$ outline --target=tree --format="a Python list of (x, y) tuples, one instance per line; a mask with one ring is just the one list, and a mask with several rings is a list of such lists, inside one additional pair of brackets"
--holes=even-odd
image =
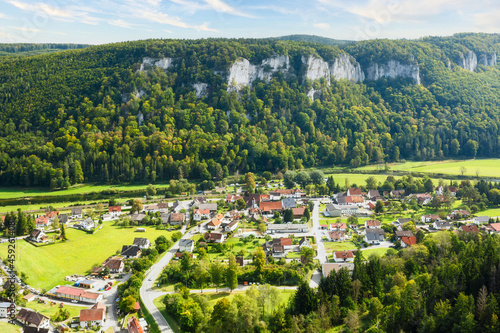
[(257, 276), (262, 273), (263, 270), (266, 263), (266, 255), (262, 247), (258, 246), (254, 254), (254, 263), (256, 267), (256, 274)]
[(264, 234), (267, 229), (267, 227), (265, 223), (259, 223), (258, 228), (259, 232), (262, 234)]
[(272, 173), (268, 171), (264, 171), (262, 175), (267, 181), (270, 181), (272, 178)]
[(379, 199), (376, 203), (374, 210), (374, 211), (376, 214), (380, 214), (384, 212), (385, 207), (384, 203), (380, 200)]
[(132, 215), (133, 213), (142, 211), (143, 207), (143, 204), (141, 200), (139, 199), (134, 199), (131, 207), (131, 211)]
[(189, 253), (188, 252), (184, 252), (181, 257), (181, 270), (184, 272), (188, 272), (191, 268), (192, 263), (192, 259)]
[(313, 262), (314, 255), (315, 253), (313, 249), (308, 247), (302, 247), (301, 251), (301, 256), (302, 256), (305, 263), (308, 263)]
[(321, 185), (325, 183), (325, 179), (324, 181), (325, 176), (323, 172), (319, 170), (313, 170), (310, 175), (310, 179), (312, 180), (313, 184), (317, 185)]
[(293, 188), (295, 184), (295, 179), (297, 175), (296, 172), (295, 172), (291, 170), (287, 170), (284, 175), (283, 178), (285, 187), (289, 188)]
[(236, 201), (236, 206), (238, 210), (242, 210), (246, 208), (247, 208), (246, 201), (245, 203), (244, 199), (241, 198)]
[(129, 295), (121, 299), (119, 306), (122, 312), (126, 313), (127, 314), (133, 312), (135, 308), (135, 304), (137, 301), (133, 295)]
[(366, 188), (369, 190), (373, 190), (377, 189), (377, 185), (378, 183), (375, 177), (374, 176), (370, 176), (365, 180), (366, 184)]
[(305, 189), (307, 185), (311, 182), (311, 178), (307, 172), (306, 171), (302, 171), (298, 173), (296, 177), (296, 181), (300, 184), (303, 189)]
[(248, 191), (253, 192), (256, 186), (255, 180), (255, 176), (253, 173), (249, 172), (245, 174), (245, 180), (247, 188)]
[(311, 217), (310, 211), (308, 207), (306, 207), (304, 211), (304, 215), (303, 216), (307, 219), (305, 220), (309, 221)]
[(479, 145), (479, 144), (477, 141), (469, 139), (465, 145), (464, 147), (464, 151), (465, 155), (470, 157), (475, 158), (476, 156)]
[[(21, 236), (26, 234), (28, 229), (27, 220), (26, 214), (21, 211), (21, 209), (18, 209), (17, 219), (16, 230), (16, 234), (17, 236)], [(15, 216), (13, 219), (15, 220)]]
[(204, 260), (200, 260), (194, 270), (194, 272), (193, 276), (195, 279), (197, 287), (201, 289), (203, 291), (204, 288), (210, 276), (210, 275), (207, 268), (207, 262)]
[(286, 224), (288, 222), (292, 222), (294, 218), (293, 212), (292, 209), (286, 209), (283, 216), (283, 220)]
[(60, 236), (63, 240), (67, 240), (66, 232), (65, 231), (65, 227), (64, 223), (62, 224), (61, 225), (61, 232)]
[(304, 282), (301, 282), (293, 298), (293, 314), (297, 315), (301, 314), (305, 316), (311, 312), (316, 310), (318, 306), (318, 299), (313, 289), (310, 288), (308, 283)]
[(467, 171), (467, 169), (463, 166), (461, 166), (460, 169), (460, 173), (463, 177)]
[(235, 256), (231, 254), (229, 257), (229, 261), (228, 266), (226, 269), (226, 275), (225, 273), (226, 283), (227, 287), (229, 288), (231, 292), (238, 286), (238, 264), (236, 261)]
[(146, 190), (147, 196), (150, 197), (156, 195), (157, 191), (156, 187), (154, 185), (150, 184), (149, 184)]
[(457, 139), (453, 139), (451, 142), (450, 147), (450, 152), (452, 156), (457, 156), (459, 152), (460, 148), (460, 145), (458, 140)]
[(216, 292), (218, 292), (218, 288), (222, 285), (224, 276), (224, 265), (219, 261), (213, 261), (209, 268), (209, 273), (211, 277), (212, 282), (216, 287)]

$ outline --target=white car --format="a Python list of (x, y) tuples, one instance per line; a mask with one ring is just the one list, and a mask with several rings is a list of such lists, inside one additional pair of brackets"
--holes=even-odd
[(70, 302), (74, 303), (78, 303), (78, 301), (77, 300), (73, 300)]

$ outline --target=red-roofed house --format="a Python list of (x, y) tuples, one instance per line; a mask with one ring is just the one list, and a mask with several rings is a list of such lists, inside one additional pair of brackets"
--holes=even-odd
[(128, 321), (127, 326), (128, 333), (144, 333), (143, 329), (136, 317), (133, 317)]
[(36, 223), (37, 227), (47, 227), (49, 224), (49, 217), (45, 216), (41, 216), (37, 218), (36, 219)]
[(193, 219), (196, 221), (200, 221), (203, 219), (208, 219), (210, 216), (210, 210), (208, 209), (196, 209), (195, 211), (194, 209)]
[(225, 239), (225, 235), (220, 233), (205, 233), (204, 236), (205, 241), (208, 243), (223, 243)]
[(222, 221), (221, 221), (224, 217), (224, 215), (219, 213), (207, 224), (207, 228), (211, 230), (216, 230), (220, 225)]
[(374, 210), (376, 206), (374, 203), (370, 202), (368, 202), (368, 209), (370, 210)]
[(242, 198), (244, 197), (237, 195), (230, 194), (226, 196), (226, 203), (233, 203), (240, 199), (244, 199)]
[(380, 222), (377, 220), (366, 220), (365, 223), (365, 228), (374, 229), (374, 228), (379, 229), (380, 229)]
[(349, 188), (347, 192), (347, 196), (353, 196), (357, 195), (358, 196), (362, 195), (362, 192), (360, 188)]
[(435, 221), (440, 220), (440, 219), (439, 215), (433, 214), (429, 215), (424, 215), (421, 217), (421, 221), (424, 223), (431, 223)]
[(479, 230), (477, 226), (478, 225), (472, 224), (468, 225), (464, 225), (460, 226), (460, 229), (464, 232), (469, 233), (478, 232)]
[(327, 234), (328, 241), (341, 242), (347, 239), (348, 238), (343, 231), (329, 231)]
[(402, 237), (401, 240), (401, 246), (404, 248), (412, 246), (417, 244), (417, 240), (415, 236), (410, 236), (412, 237)]
[(293, 216), (294, 214), (294, 219), (299, 219), (303, 217), (304, 216), (305, 208), (306, 207), (300, 207), (296, 208), (292, 208)]
[(102, 326), (105, 322), (106, 307), (102, 304), (98, 302), (92, 308), (88, 309), (81, 309), (79, 319), (81, 328), (96, 326)]
[(352, 262), (354, 259), (354, 251), (339, 251), (333, 253), (333, 258), (335, 262)]
[(122, 207), (120, 206), (109, 206), (108, 209), (108, 213), (113, 217), (117, 217), (121, 215)]
[(330, 230), (335, 231), (345, 231), (347, 230), (347, 226), (346, 223), (334, 223), (330, 224)]
[(271, 214), (275, 212), (276, 211), (280, 213), (283, 211), (282, 202), (280, 201), (275, 202), (273, 201), (264, 201), (259, 203), (259, 208), (263, 214)]
[(500, 233), (500, 223), (492, 223), (487, 226), (490, 232), (496, 233)]

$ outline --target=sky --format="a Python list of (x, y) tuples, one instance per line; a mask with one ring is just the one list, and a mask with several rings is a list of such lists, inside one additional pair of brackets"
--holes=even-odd
[(253, 38), (272, 37), (294, 34), (309, 34), (345, 40), (362, 40), (380, 38), (406, 38), (411, 39), (427, 36), (445, 36), (460, 32), (500, 32), (500, 1), (496, 0), (312, 0), (305, 1), (289, 0), (79, 0), (0, 0), (0, 43), (18, 42), (37, 43), (45, 42), (99, 44), (153, 38), (201, 38), (224, 37), (230, 38), (247, 37)]

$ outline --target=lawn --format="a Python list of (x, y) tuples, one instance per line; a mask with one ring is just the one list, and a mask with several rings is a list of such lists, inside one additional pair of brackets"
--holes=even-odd
[(326, 250), (327, 254), (331, 254), (335, 251), (353, 250), (357, 248), (355, 244), (353, 242), (349, 242), (345, 241), (346, 242), (324, 242), (325, 252)]
[[(65, 276), (73, 274), (85, 274), (93, 265), (101, 262), (121, 249), (122, 245), (130, 245), (135, 237), (147, 237), (152, 243), (159, 235), (164, 235), (170, 238), (169, 232), (148, 227), (145, 233), (135, 233), (136, 228), (124, 228), (113, 226), (111, 222), (106, 222), (101, 230), (92, 235), (79, 230), (68, 228), (66, 232), (69, 240), (65, 242), (58, 242), (51, 245), (36, 247), (23, 240), (16, 243), (16, 262), (17, 270), (26, 274), (28, 278), (28, 283), (34, 287), (48, 290), (56, 285), (65, 283)], [(0, 255), (5, 258), (7, 251), (7, 243), (1, 243), (0, 248)]]
[(21, 332), (21, 328), (22, 327), (11, 324), (10, 324), (7, 322), (0, 322), (0, 332), (5, 333), (17, 333)]
[[(71, 187), (65, 190), (56, 190), (52, 191), (48, 188), (31, 188), (9, 187), (0, 187), (0, 199), (5, 199), (29, 197), (44, 196), (64, 196), (74, 194), (81, 194), (95, 192), (99, 192), (112, 189), (119, 191), (130, 191), (146, 189), (148, 185), (106, 185), (84, 184), (80, 184)], [(158, 188), (163, 188), (168, 187), (168, 184), (154, 184)]]
[(368, 259), (371, 254), (374, 254), (379, 256), (380, 257), (384, 256), (386, 253), (388, 249), (389, 248), (368, 248), (362, 250), (364, 255), (365, 259)]
[[(36, 311), (50, 318), (59, 311), (60, 307), (59, 306), (60, 303), (58, 302), (54, 305), (39, 303), (36, 300), (31, 302), (27, 302), (26, 307)], [(65, 305), (63, 308), (68, 310), (70, 314), (70, 318), (74, 317), (78, 317), (80, 313), (80, 309), (81, 310), (86, 308), (84, 307)]]
[[(478, 174), (483, 177), (500, 177), (500, 159), (479, 159), (475, 160), (451, 160), (431, 162), (410, 162), (389, 164), (389, 168), (392, 170), (412, 172), (433, 173), (438, 173), (450, 175), (461, 175), (461, 167), (465, 167), (466, 169), (465, 175), (470, 176), (476, 176)], [(362, 167), (358, 170), (379, 170), (384, 168), (384, 165), (372, 165), (368, 166)]]
[[(233, 237), (226, 241), (226, 244), (229, 248), (234, 247), (230, 251), (225, 254), (217, 252), (215, 253), (210, 250), (210, 247), (208, 253), (211, 259), (228, 259), (228, 257), (231, 253), (235, 255), (242, 250), (246, 251), (245, 259), (252, 259), (252, 253), (256, 252), (257, 246), (253, 242), (257, 240), (260, 247), (265, 241), (264, 239), (255, 239), (254, 241), (250, 241), (244, 244), (241, 238)], [(215, 246), (211, 246), (211, 248), (215, 250)]]

